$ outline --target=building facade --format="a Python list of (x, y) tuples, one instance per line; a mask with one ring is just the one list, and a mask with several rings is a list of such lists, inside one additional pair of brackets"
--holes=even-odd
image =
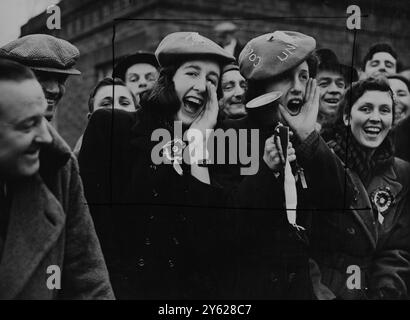
[(361, 30), (356, 31), (356, 42), (353, 31), (346, 28), (346, 9), (351, 3), (346, 0), (332, 1), (326, 0), (134, 0), (62, 0), (59, 4), (61, 11), (61, 30), (49, 30), (45, 24), (49, 15), (45, 12), (29, 20), (21, 29), (21, 36), (36, 33), (47, 33), (68, 40), (78, 47), (81, 53), (77, 68), (82, 71), (82, 76), (71, 76), (67, 82), (67, 92), (60, 103), (57, 115), (57, 128), (72, 147), (84, 130), (87, 123), (87, 103), (90, 91), (99, 79), (111, 73), (113, 64), (117, 58), (138, 50), (149, 50), (154, 51), (159, 42), (166, 34), (176, 31), (195, 31), (214, 39), (213, 28), (220, 20), (234, 21), (239, 27), (238, 36), (241, 42), (245, 43), (254, 36), (276, 30), (290, 30), (299, 31), (315, 37), (319, 47), (327, 47), (335, 50), (342, 62), (360, 67), (361, 58), (371, 44), (382, 41), (391, 43), (399, 53), (400, 59), (405, 66), (410, 66), (410, 35), (403, 33), (406, 28), (410, 11), (406, 0), (384, 1), (363, 0), (354, 2), (360, 6), (362, 15)]

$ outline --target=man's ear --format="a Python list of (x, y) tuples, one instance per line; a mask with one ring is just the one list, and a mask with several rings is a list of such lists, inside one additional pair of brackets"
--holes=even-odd
[(87, 113), (87, 119), (89, 120), (92, 114), (93, 113), (88, 112), (90, 113)]
[(346, 127), (347, 126), (349, 125), (349, 116), (347, 114), (343, 114), (343, 121)]

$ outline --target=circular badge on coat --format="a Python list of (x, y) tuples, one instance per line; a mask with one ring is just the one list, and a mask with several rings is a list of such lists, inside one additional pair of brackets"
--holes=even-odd
[(381, 214), (385, 213), (391, 206), (394, 202), (394, 197), (389, 187), (383, 187), (385, 186), (377, 188), (375, 191), (372, 192), (371, 197), (371, 201)]
[(183, 151), (186, 146), (186, 143), (182, 140), (178, 138), (175, 139), (168, 142), (162, 147), (163, 152), (163, 156), (164, 154), (168, 160), (173, 161), (181, 161), (183, 158)]

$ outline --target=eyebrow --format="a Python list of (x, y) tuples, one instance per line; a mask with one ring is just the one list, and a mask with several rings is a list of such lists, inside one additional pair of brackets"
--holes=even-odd
[(33, 120), (37, 120), (45, 115), (43, 114), (36, 114), (38, 115), (33, 115), (29, 117), (25, 118), (21, 120), (13, 121), (10, 123), (14, 126), (17, 127), (24, 124), (26, 122), (32, 121)]
[(367, 106), (374, 107), (374, 104), (369, 102), (365, 102), (364, 104), (359, 105), (359, 107)]
[(210, 71), (208, 75), (213, 75), (217, 77), (219, 80), (219, 74), (217, 72), (213, 71), (211, 71), (211, 73)]
[(187, 65), (183, 68), (185, 69), (192, 68), (197, 70), (200, 71), (201, 69), (198, 65), (192, 64), (194, 65)]
[[(193, 64), (192, 65), (188, 65), (183, 68), (185, 69), (192, 68), (198, 71), (201, 71), (202, 70), (200, 66)], [(218, 77), (219, 77), (219, 74), (218, 73), (214, 71), (210, 71), (209, 74), (210, 75), (214, 75)]]

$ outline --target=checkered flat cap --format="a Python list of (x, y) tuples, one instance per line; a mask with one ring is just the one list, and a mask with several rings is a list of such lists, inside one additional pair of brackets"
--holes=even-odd
[(34, 70), (38, 70), (42, 71), (78, 75), (82, 73), (78, 70), (73, 68), (80, 55), (79, 49), (67, 41), (56, 37), (44, 34), (31, 34), (12, 41), (0, 48), (0, 58), (7, 58), (23, 64)]

